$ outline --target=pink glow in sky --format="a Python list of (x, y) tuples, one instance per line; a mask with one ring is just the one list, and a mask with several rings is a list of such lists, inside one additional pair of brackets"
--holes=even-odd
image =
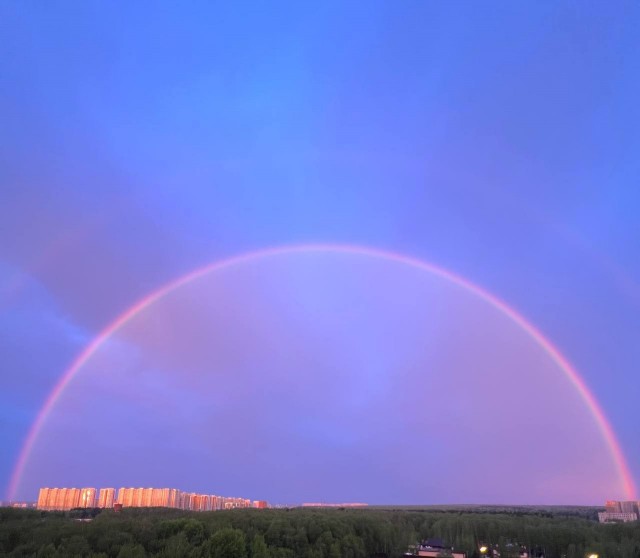
[(532, 335), (487, 299), (444, 276), (387, 256), (344, 248), (282, 251), (236, 260), (233, 265), (218, 267), (156, 297), (136, 313), (128, 313), (105, 341), (90, 348), (41, 424), (25, 454), (18, 493), (32, 493), (39, 485), (175, 485), (186, 489), (235, 492), (276, 501), (349, 500), (376, 503), (491, 502), (510, 503), (594, 503), (628, 494), (628, 482), (601, 419), (558, 363)]

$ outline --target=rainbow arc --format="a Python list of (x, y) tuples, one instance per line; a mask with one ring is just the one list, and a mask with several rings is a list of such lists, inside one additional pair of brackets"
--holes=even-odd
[(623, 452), (611, 425), (600, 405), (580, 374), (553, 344), (534, 326), (519, 313), (505, 302), (472, 282), (446, 269), (410, 256), (361, 246), (324, 244), (305, 244), (264, 249), (221, 260), (195, 270), (163, 286), (147, 295), (124, 312), (102, 330), (84, 349), (71, 364), (50, 393), (27, 434), (14, 468), (9, 486), (8, 497), (13, 500), (19, 486), (33, 447), (50, 413), (69, 384), (96, 352), (109, 338), (138, 314), (175, 290), (205, 275), (253, 260), (294, 253), (329, 252), (358, 255), (384, 259), (413, 267), (448, 280), (482, 299), (508, 317), (542, 348), (567, 377), (589, 410), (610, 451), (616, 466), (625, 495), (629, 499), (634, 499), (636, 491), (635, 485)]

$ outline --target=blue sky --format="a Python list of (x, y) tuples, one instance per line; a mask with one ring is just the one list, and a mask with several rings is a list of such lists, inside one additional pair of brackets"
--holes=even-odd
[(128, 306), (163, 283), (214, 260), (267, 246), (308, 242), (360, 244), (408, 254), (452, 269), (507, 301), (544, 332), (578, 368), (603, 405), (640, 481), (639, 423), (637, 419), (640, 312), (640, 160), (640, 38), (640, 6), (635, 2), (468, 2), (232, 3), (162, 3), (108, 4), (73, 2), (60, 5), (12, 2), (2, 5), (3, 39), (0, 45), (0, 364), (0, 485), (6, 485), (21, 442), (47, 393), (85, 343)]

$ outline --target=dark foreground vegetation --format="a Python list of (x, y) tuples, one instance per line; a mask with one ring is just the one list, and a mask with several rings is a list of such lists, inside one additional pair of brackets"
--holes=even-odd
[[(593, 520), (594, 510), (575, 508), (450, 508), (437, 510), (427, 508), (309, 509), (239, 510), (196, 513), (165, 509), (126, 509), (119, 514), (109, 510), (73, 510), (69, 512), (53, 512), (0, 508), (0, 555), (46, 558), (74, 556), (127, 558), (149, 556), (172, 557), (259, 558), (395, 558), (402, 555), (410, 544), (427, 537), (440, 537), (474, 558), (479, 542), (505, 545), (510, 542), (545, 547), (547, 558), (584, 558), (587, 554), (596, 553), (602, 558), (640, 558), (640, 524), (600, 525)], [(501, 558), (509, 558), (504, 551)]]

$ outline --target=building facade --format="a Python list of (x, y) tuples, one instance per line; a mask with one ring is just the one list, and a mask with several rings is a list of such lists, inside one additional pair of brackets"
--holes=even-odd
[(115, 502), (115, 488), (102, 488), (99, 492), (98, 503), (97, 507), (102, 508), (112, 508)]
[(114, 488), (102, 488), (98, 491), (94, 488), (41, 488), (38, 495), (37, 508), (44, 510), (69, 510), (75, 508), (113, 508), (116, 503), (122, 507), (141, 507), (145, 508), (162, 507), (196, 511), (212, 511), (225, 509), (246, 508), (254, 507), (267, 508), (269, 504), (265, 501), (255, 501), (252, 506), (252, 500), (241, 498), (231, 498), (205, 494), (183, 492), (179, 490), (168, 488), (143, 488), (123, 487), (116, 491)]
[(605, 512), (598, 512), (599, 523), (605, 523), (628, 522), (638, 521), (640, 517), (640, 502), (636, 501), (619, 501), (611, 500), (606, 502), (605, 507)]
[(40, 488), (37, 504), (37, 508), (44, 510), (68, 510), (76, 508), (91, 508), (96, 506), (96, 488)]

